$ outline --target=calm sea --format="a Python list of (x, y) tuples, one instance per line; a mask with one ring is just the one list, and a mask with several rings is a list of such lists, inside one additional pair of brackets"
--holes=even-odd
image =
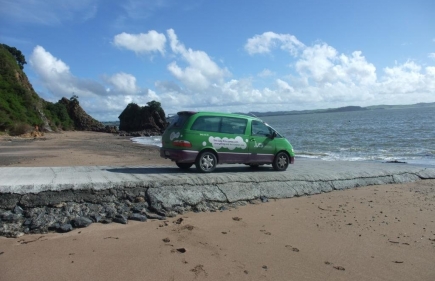
[[(297, 157), (320, 159), (330, 161), (340, 160), (353, 161), (399, 161), (413, 164), (435, 166), (435, 108), (423, 108), (419, 109), (404, 109), (325, 113), (265, 117), (261, 118), (287, 138), (293, 146)], [(131, 140), (143, 144), (161, 146), (161, 137), (139, 137)]]

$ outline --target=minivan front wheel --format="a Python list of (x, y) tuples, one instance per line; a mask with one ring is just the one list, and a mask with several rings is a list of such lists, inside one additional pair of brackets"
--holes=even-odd
[(272, 164), (273, 168), (277, 171), (285, 171), (287, 168), (289, 164), (289, 157), (286, 153), (281, 151), (276, 155), (274, 160)]
[(207, 173), (215, 170), (217, 162), (217, 158), (216, 158), (215, 154), (209, 151), (205, 151), (200, 154), (195, 163), (196, 168), (201, 172)]

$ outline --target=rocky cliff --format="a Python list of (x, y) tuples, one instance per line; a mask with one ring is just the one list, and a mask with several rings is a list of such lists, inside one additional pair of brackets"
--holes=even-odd
[(74, 129), (82, 131), (105, 131), (105, 128), (103, 124), (93, 118), (84, 111), (79, 104), (77, 98), (68, 99), (64, 97), (58, 103), (62, 104), (66, 107), (69, 117), (73, 120), (74, 124)]

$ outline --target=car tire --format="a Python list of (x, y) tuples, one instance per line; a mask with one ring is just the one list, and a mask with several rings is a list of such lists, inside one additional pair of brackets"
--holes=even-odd
[(195, 163), (197, 170), (204, 173), (208, 173), (214, 171), (216, 167), (217, 161), (215, 154), (209, 151), (205, 151), (205, 152), (200, 153)]
[(176, 162), (176, 165), (181, 169), (186, 170), (190, 168), (193, 164), (194, 163), (182, 163)]
[(290, 159), (287, 153), (281, 151), (276, 155), (272, 164), (274, 170), (279, 171), (285, 171), (287, 168), (289, 164)]

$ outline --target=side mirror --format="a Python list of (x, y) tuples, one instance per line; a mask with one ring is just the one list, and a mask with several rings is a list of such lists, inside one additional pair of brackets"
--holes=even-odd
[(273, 130), (271, 137), (269, 137), (273, 140), (277, 135), (278, 134), (274, 131)]

